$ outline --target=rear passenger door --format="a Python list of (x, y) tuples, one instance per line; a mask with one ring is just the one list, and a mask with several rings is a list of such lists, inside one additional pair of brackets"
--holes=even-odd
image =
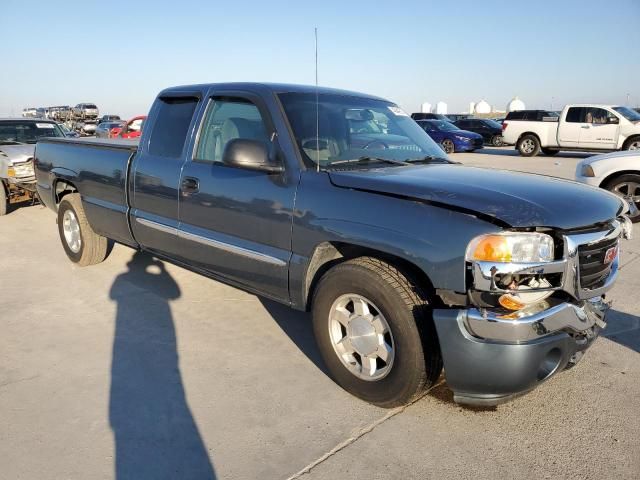
[(133, 187), (130, 193), (131, 213), (131, 221), (134, 237), (143, 247), (156, 252), (179, 258), (181, 251), (178, 239), (179, 216), (178, 215), (181, 171), (184, 163), (187, 140), (192, 135), (195, 113), (200, 100), (198, 94), (186, 92), (156, 99), (150, 117), (154, 123), (150, 127), (150, 135), (141, 142), (139, 153), (135, 158), (131, 173)]
[(560, 121), (558, 129), (558, 142), (560, 146), (571, 147), (578, 147), (582, 130), (589, 128), (589, 124), (585, 122), (586, 108), (582, 107), (570, 107), (567, 112), (566, 117)]
[[(194, 265), (233, 282), (278, 299), (288, 299), (288, 266), (291, 253), (291, 228), (297, 176), (288, 175), (289, 172), (269, 173), (228, 166), (222, 162), (225, 147), (232, 139), (243, 138), (263, 141), (274, 154), (278, 155), (275, 129), (266, 107), (258, 96), (241, 92), (235, 92), (219, 96), (212, 96), (209, 100), (191, 156), (184, 165), (181, 180), (180, 205), (180, 235), (184, 254)], [(278, 158), (285, 165), (284, 158)]]

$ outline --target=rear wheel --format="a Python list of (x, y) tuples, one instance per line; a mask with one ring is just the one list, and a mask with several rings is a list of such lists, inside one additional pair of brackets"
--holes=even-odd
[(455, 147), (453, 141), (449, 139), (446, 139), (441, 142), (441, 145), (445, 153), (449, 154), (454, 153), (455, 149)]
[[(623, 174), (608, 181), (604, 188), (621, 197), (628, 202), (633, 202), (639, 210), (640, 208), (640, 175), (632, 174)], [(640, 210), (634, 215), (629, 215), (629, 218), (635, 223), (640, 222)]]
[(80, 195), (76, 193), (65, 195), (58, 208), (58, 228), (61, 241), (66, 254), (71, 261), (81, 266), (86, 266), (96, 264), (102, 262), (106, 258), (108, 249), (108, 243), (107, 238), (95, 233), (87, 221), (82, 205)]
[(541, 148), (540, 143), (538, 139), (535, 135), (528, 134), (523, 136), (519, 139), (517, 144), (517, 148), (522, 156), (529, 157), (537, 156)]
[(545, 148), (541, 148), (541, 150), (545, 155), (549, 156), (553, 156), (560, 152), (558, 151), (560, 150)]
[(495, 147), (499, 147), (503, 145), (503, 139), (502, 135), (494, 135), (491, 139), (490, 144)]
[(437, 380), (442, 368), (441, 356), (426, 297), (416, 284), (390, 264), (371, 257), (360, 257), (337, 265), (326, 273), (320, 281), (313, 299), (313, 319), (314, 331), (321, 355), (333, 379), (348, 392), (368, 402), (387, 408), (405, 404), (416, 398)]

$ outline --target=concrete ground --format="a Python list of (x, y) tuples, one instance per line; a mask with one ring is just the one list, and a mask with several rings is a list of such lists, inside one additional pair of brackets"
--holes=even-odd
[[(17, 208), (0, 222), (0, 479), (94, 479), (223, 478), (227, 479), (346, 478), (396, 479), (411, 478), (638, 478), (640, 474), (640, 303), (636, 295), (640, 286), (640, 238), (624, 243), (622, 276), (609, 297), (614, 301), (605, 338), (600, 338), (577, 367), (561, 374), (528, 395), (494, 409), (478, 410), (457, 407), (444, 383), (409, 407), (384, 411), (347, 395), (326, 376), (315, 347), (308, 316), (119, 246), (103, 264), (85, 269), (73, 266), (60, 247), (53, 213), (38, 206)], [(580, 154), (522, 159), (510, 149), (487, 149), (482, 153), (452, 155), (455, 160), (474, 165), (532, 171), (571, 178)]]

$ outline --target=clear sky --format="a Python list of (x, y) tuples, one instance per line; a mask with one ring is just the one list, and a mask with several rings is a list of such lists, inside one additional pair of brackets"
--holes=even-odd
[(531, 108), (548, 108), (553, 100), (554, 109), (572, 102), (626, 103), (628, 93), (633, 106), (640, 104), (640, 0), (436, 1), (393, 1), (325, 0), (313, 2), (253, 1), (135, 0), (69, 1), (0, 0), (0, 114), (19, 114), (24, 107), (95, 102), (102, 112), (127, 116), (146, 113), (156, 93), (164, 87), (181, 84), (228, 81), (270, 81), (310, 84), (314, 82), (314, 26), (319, 28), (319, 84), (376, 94), (396, 102), (408, 111), (417, 111), (423, 102), (447, 101), (450, 113), (466, 110), (469, 102), (483, 99), (501, 109), (516, 94)]

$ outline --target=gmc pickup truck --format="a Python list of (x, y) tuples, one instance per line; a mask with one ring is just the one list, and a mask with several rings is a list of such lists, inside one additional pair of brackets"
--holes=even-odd
[(640, 149), (640, 114), (627, 107), (603, 105), (567, 105), (558, 117), (555, 113), (530, 121), (528, 116), (519, 116), (522, 112), (510, 112), (502, 125), (504, 143), (515, 146), (522, 156), (530, 157), (538, 155), (541, 151), (546, 155), (556, 155), (560, 150), (579, 151), (608, 151)]
[[(36, 153), (37, 188), (43, 202), (57, 213), (58, 235), (69, 259), (82, 267), (105, 261), (109, 239), (312, 314), (313, 329), (328, 372), (339, 385), (364, 400), (385, 407), (409, 403), (437, 381), (442, 369), (458, 403), (493, 406), (528, 391), (577, 362), (605, 325), (605, 295), (617, 277), (619, 238), (632, 232), (625, 202), (613, 194), (573, 182), (525, 174), (468, 167), (449, 161), (439, 146), (397, 105), (377, 97), (333, 89), (273, 84), (236, 83), (176, 87), (162, 91), (154, 102), (140, 141), (47, 139), (38, 143)], [(375, 134), (362, 125), (379, 124)]]

